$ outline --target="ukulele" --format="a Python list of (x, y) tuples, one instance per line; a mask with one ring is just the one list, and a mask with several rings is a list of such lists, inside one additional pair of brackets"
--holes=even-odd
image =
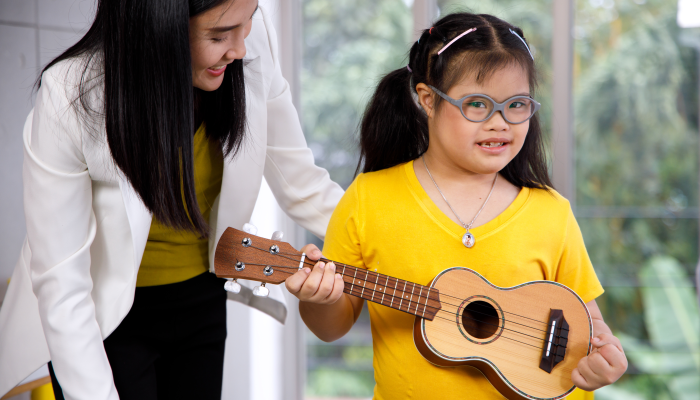
[[(415, 346), (421, 355), (432, 364), (442, 367), (471, 366), (479, 369), (499, 392), (508, 399), (561, 399), (575, 389), (571, 375), (579, 360), (590, 353), (592, 330), (591, 318), (585, 303), (574, 291), (559, 283), (548, 281), (535, 281), (508, 288), (496, 287), (472, 269), (460, 267), (449, 268), (441, 272), (426, 286), (333, 261), (344, 282), (344, 293), (402, 311), (416, 316), (413, 329)], [(266, 283), (279, 284), (305, 266), (312, 267), (315, 263), (287, 243), (255, 236), (229, 227), (220, 238), (215, 254), (215, 274), (224, 278), (247, 279), (263, 282), (253, 293), (264, 295), (268, 290), (264, 287)]]

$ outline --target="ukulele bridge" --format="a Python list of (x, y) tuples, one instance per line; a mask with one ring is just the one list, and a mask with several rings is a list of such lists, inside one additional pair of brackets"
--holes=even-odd
[(542, 357), (540, 363), (539, 368), (550, 373), (555, 366), (564, 359), (566, 351), (566, 347), (568, 340), (569, 326), (564, 317), (562, 310), (551, 309), (548, 326), (542, 350)]

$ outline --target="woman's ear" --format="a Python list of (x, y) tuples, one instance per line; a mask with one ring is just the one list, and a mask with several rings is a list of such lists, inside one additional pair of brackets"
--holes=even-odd
[(423, 108), (429, 118), (433, 118), (434, 108), (434, 93), (425, 83), (420, 83), (416, 86), (416, 90), (421, 107)]

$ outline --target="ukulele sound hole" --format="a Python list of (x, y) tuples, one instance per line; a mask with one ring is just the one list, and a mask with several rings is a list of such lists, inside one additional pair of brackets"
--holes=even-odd
[(463, 309), (462, 318), (462, 323), (466, 331), (472, 336), (480, 339), (484, 339), (493, 335), (499, 327), (499, 318), (496, 310), (490, 303), (483, 301), (474, 301), (469, 304)]

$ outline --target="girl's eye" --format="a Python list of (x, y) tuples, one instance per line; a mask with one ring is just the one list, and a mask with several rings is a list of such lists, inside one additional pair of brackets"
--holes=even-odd
[(218, 43), (220, 42), (224, 42), (227, 38), (228, 37), (225, 37), (221, 38), (211, 38), (211, 40)]
[(520, 108), (525, 106), (526, 105), (522, 102), (517, 102), (517, 101), (510, 104), (509, 108)]
[(469, 102), (468, 101), (467, 106), (471, 107), (480, 108), (484, 108), (486, 107), (485, 103), (481, 102)]

